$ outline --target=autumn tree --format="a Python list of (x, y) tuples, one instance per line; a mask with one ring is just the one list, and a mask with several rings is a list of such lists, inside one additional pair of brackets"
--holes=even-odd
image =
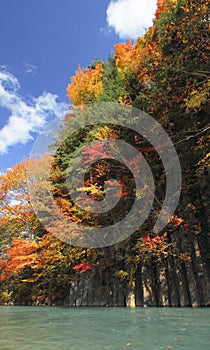
[[(1, 217), (1, 229), (0, 270), (0, 295), (9, 295), (11, 299), (18, 303), (45, 303), (49, 304), (56, 303), (63, 303), (68, 294), (71, 283), (76, 273), (73, 269), (74, 265), (78, 264), (83, 259), (89, 259), (87, 253), (85, 256), (83, 250), (79, 248), (74, 248), (56, 238), (45, 229), (33, 209), (31, 202), (31, 194), (28, 189), (28, 176), (36, 176), (36, 188), (42, 191), (44, 184), (42, 178), (37, 179), (37, 174), (41, 172), (40, 170), (46, 162), (46, 157), (44, 156), (40, 159), (23, 161), (1, 175), (0, 193)], [(43, 205), (40, 198), (40, 208)], [(33, 169), (34, 173), (28, 171)]]

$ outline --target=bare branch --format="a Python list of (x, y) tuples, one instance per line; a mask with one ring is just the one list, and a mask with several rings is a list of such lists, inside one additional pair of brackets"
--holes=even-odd
[(210, 124), (209, 124), (203, 128), (199, 130), (190, 131), (193, 132), (197, 132), (196, 134), (190, 135), (183, 139), (178, 141), (179, 142), (175, 142), (174, 145), (180, 144), (181, 143), (185, 141), (189, 141), (192, 138), (194, 138), (205, 132), (210, 129)]

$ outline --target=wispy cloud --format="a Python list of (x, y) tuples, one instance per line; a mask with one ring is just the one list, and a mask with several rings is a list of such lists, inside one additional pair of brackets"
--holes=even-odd
[(120, 0), (114, 1), (112, 0), (109, 4), (106, 12), (107, 16), (107, 22), (109, 26), (113, 28), (120, 38), (125, 39), (129, 38), (131, 39), (135, 39), (139, 36), (144, 34), (146, 28), (152, 25), (152, 20), (154, 16), (156, 8), (157, 0)]
[(25, 69), (24, 74), (31, 75), (32, 77), (36, 75), (37, 71), (37, 67), (35, 65), (25, 62), (24, 63), (24, 67)]
[(110, 28), (107, 24), (106, 27), (101, 27), (100, 30), (100, 34), (104, 36), (110, 36), (110, 35), (112, 32), (111, 26)]
[[(58, 96), (49, 92), (45, 92), (37, 98), (31, 97), (30, 100), (26, 100), (20, 93), (20, 84), (17, 78), (10, 72), (5, 67), (0, 67), (0, 107), (6, 108), (10, 114), (6, 121), (4, 126), (0, 130), (0, 154), (4, 154), (8, 152), (9, 147), (19, 144), (26, 144), (29, 140), (33, 139), (32, 133), (41, 131), (44, 127), (49, 119), (53, 117), (62, 117), (68, 110), (66, 103), (58, 102)], [(1, 114), (0, 117), (2, 119)]]

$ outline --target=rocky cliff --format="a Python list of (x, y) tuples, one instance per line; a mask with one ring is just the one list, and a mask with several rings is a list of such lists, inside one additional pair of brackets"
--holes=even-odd
[[(205, 306), (210, 306), (210, 268), (208, 252), (208, 247), (210, 243), (210, 236), (198, 236), (193, 237), (189, 235), (188, 237), (181, 237), (179, 242), (182, 252), (188, 251), (190, 258), (186, 260), (179, 259), (171, 257), (163, 264), (158, 264), (154, 265), (139, 263), (134, 276), (128, 274), (127, 278), (121, 281), (116, 277), (116, 271), (112, 269), (99, 270), (96, 266), (92, 270), (81, 274), (80, 278), (72, 284), (68, 300), (65, 302), (70, 306), (126, 306), (130, 307), (141, 306), (174, 306), (183, 307), (190, 306), (194, 307)], [(129, 265), (127, 265), (129, 271)]]

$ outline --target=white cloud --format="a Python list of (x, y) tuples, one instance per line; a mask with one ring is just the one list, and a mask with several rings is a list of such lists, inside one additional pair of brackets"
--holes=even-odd
[(7, 153), (9, 147), (19, 144), (26, 144), (29, 140), (33, 139), (32, 133), (41, 131), (44, 127), (49, 119), (53, 117), (61, 117), (65, 115), (68, 110), (67, 105), (64, 103), (57, 101), (58, 97), (57, 95), (45, 92), (37, 98), (32, 97), (30, 101), (26, 101), (20, 94), (20, 84), (16, 77), (3, 67), (0, 67), (0, 107), (6, 108), (10, 114), (4, 126), (0, 130), (0, 154)]
[(129, 38), (131, 39), (135, 39), (139, 36), (144, 34), (146, 28), (152, 25), (152, 20), (154, 16), (156, 9), (157, 0), (120, 0), (114, 1), (112, 0), (108, 6), (106, 13), (107, 15), (107, 22), (109, 26), (114, 28), (115, 32), (118, 34), (120, 38), (125, 39)]

